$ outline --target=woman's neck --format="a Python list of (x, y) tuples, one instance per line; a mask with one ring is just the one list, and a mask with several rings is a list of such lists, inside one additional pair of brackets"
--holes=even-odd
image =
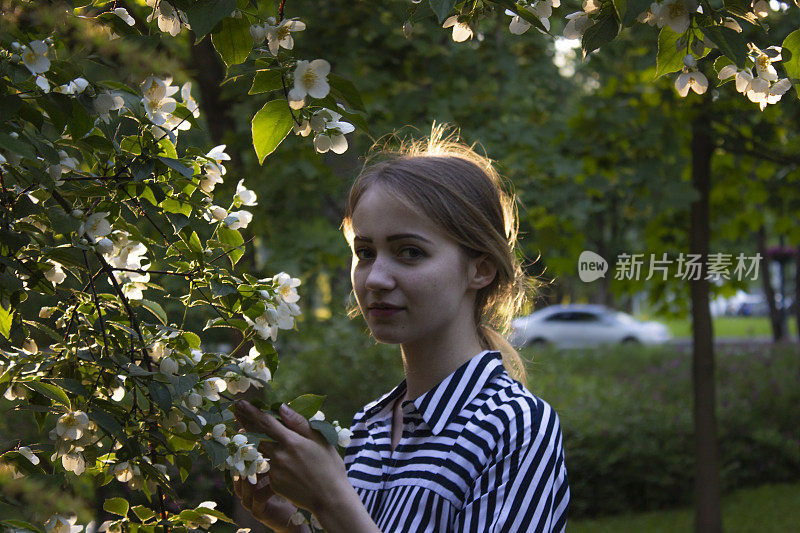
[(401, 350), (407, 388), (404, 400), (414, 400), (434, 387), (477, 354), (484, 350), (479, 340), (476, 332), (473, 336), (467, 336), (454, 342), (437, 340), (429, 341), (423, 345), (415, 344), (402, 344)]

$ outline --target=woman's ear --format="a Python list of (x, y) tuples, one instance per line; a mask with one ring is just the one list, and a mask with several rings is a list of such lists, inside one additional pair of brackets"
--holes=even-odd
[(497, 267), (494, 261), (486, 254), (481, 254), (480, 256), (470, 259), (469, 272), (469, 288), (479, 290), (489, 285), (495, 278), (497, 274)]

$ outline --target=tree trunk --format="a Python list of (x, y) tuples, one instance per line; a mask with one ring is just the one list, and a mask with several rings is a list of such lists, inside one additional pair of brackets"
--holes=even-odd
[(800, 342), (800, 246), (798, 246), (795, 263), (794, 304), (794, 310), (798, 340)]
[(693, 361), (692, 372), (694, 397), (695, 491), (695, 531), (706, 533), (722, 533), (720, 505), (719, 473), (717, 461), (713, 337), (709, 300), (709, 282), (705, 279), (710, 241), (709, 201), (711, 185), (711, 160), (714, 147), (710, 122), (711, 118), (707, 101), (698, 108), (691, 124), (692, 182), (699, 195), (698, 199), (690, 205), (690, 253), (702, 255), (702, 271), (700, 279), (690, 281), (693, 340)]
[(774, 289), (772, 283), (770, 266), (771, 261), (767, 253), (765, 227), (761, 225), (756, 235), (758, 250), (763, 259), (762, 268), (762, 286), (769, 310), (770, 321), (773, 334), (773, 338), (774, 342), (780, 342), (785, 338), (786, 334), (784, 327), (785, 323), (782, 319), (782, 314), (780, 309), (778, 309)]
[[(224, 133), (230, 129), (232, 123), (228, 116), (229, 105), (222, 100), (220, 84), (225, 76), (225, 68), (214, 49), (209, 35), (191, 48), (191, 66), (194, 71), (194, 78), (199, 86), (200, 98), (200, 105), (208, 126), (208, 130), (212, 140), (216, 144), (222, 144)], [(234, 152), (230, 156), (239, 158)]]

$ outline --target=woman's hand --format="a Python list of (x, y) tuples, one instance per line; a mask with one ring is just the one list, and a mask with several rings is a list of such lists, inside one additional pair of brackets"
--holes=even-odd
[(292, 515), (297, 511), (297, 507), (273, 491), (269, 484), (269, 478), (266, 473), (258, 475), (258, 482), (254, 485), (244, 478), (240, 478), (234, 482), (234, 491), (241, 500), (243, 507), (249, 511), (256, 519), (278, 532), (286, 532), (293, 531), (290, 522)]
[[(347, 477), (345, 465), (335, 448), (321, 435), (312, 428), (304, 417), (285, 406), (281, 408), (280, 413), (283, 423), (244, 400), (236, 403), (236, 418), (247, 430), (266, 434), (278, 442), (262, 442), (258, 449), (269, 460), (270, 468), (267, 474), (269, 478), (269, 490), (289, 500), (296, 506), (310, 511), (314, 514), (328, 504), (329, 500), (343, 490), (352, 488)], [(263, 498), (269, 493), (265, 492), (257, 498), (253, 495), (253, 505), (258, 505), (257, 511), (261, 511), (263, 504), (264, 514), (280, 511), (270, 503), (270, 498)], [(245, 504), (244, 496), (240, 494)]]

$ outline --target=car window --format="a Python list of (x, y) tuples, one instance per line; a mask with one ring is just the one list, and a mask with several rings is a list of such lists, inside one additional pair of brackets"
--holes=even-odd
[(580, 322), (596, 322), (600, 321), (600, 317), (597, 314), (589, 312), (575, 312), (574, 315), (573, 321)]
[(559, 312), (551, 315), (544, 320), (548, 321), (571, 321), (574, 313), (570, 312)]

